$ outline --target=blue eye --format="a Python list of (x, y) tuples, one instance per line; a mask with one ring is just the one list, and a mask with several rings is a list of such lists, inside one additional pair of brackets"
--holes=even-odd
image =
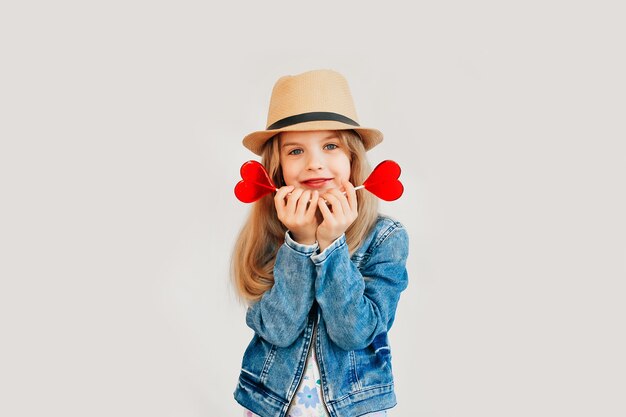
[(303, 152), (302, 149), (295, 149), (291, 151), (287, 154), (292, 155), (298, 155), (302, 153)]
[(326, 146), (325, 144), (325, 149), (331, 150), (336, 149), (339, 147), (335, 144), (327, 144)]

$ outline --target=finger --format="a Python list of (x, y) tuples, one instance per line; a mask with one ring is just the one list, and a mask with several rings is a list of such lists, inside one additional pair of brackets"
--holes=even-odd
[(318, 201), (318, 206), (322, 215), (324, 219), (325, 220), (332, 219), (333, 214), (331, 212), (326, 202), (323, 198), (319, 198)]
[(305, 216), (310, 219), (314, 216), (317, 209), (317, 206), (319, 198), (319, 192), (315, 189), (311, 195), (309, 206), (306, 212)]
[(280, 214), (284, 212), (284, 209), (286, 205), (285, 196), (295, 188), (294, 186), (284, 186), (279, 189), (275, 195), (274, 198), (275, 205), (278, 213)]
[(348, 202), (348, 198), (345, 193), (335, 188), (329, 191), (337, 198), (341, 204), (341, 207), (344, 213), (346, 214), (350, 212), (350, 205)]
[(324, 195), (324, 197), (331, 206), (332, 208), (332, 214), (335, 216), (343, 216), (343, 213), (344, 214), (342, 205), (339, 199), (335, 194), (336, 193), (332, 192), (336, 190), (330, 190), (329, 192)]
[(346, 195), (348, 202), (350, 208), (353, 213), (357, 213), (358, 203), (356, 192), (353, 185), (348, 181), (344, 181), (343, 184), (344, 188), (346, 191)]
[(296, 210), (296, 215), (302, 217), (304, 216), (309, 200), (310, 200), (311, 192), (310, 190), (305, 190), (301, 195), (298, 200)]
[(287, 195), (290, 192), (296, 187), (293, 186), (284, 186), (280, 188), (279, 188), (274, 197), (274, 200), (277, 201), (284, 202)]
[(287, 202), (286, 209), (287, 213), (294, 213), (295, 211), (298, 200), (304, 191), (304, 189), (300, 188), (295, 188), (297, 189), (293, 190), (289, 196), (287, 196)]
[(348, 201), (346, 197), (340, 190), (336, 189), (333, 189), (328, 191), (334, 196), (335, 197), (336, 197), (340, 205), (342, 215), (346, 215), (352, 212), (351, 211)]

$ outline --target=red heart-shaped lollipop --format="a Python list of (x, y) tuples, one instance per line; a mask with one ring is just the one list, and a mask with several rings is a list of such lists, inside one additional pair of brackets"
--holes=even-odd
[(242, 180), (237, 183), (234, 190), (236, 197), (241, 201), (245, 203), (250, 203), (255, 201), (267, 194), (276, 191), (276, 187), (273, 183), (262, 164), (256, 161), (251, 160), (246, 162), (241, 166), (240, 173)]
[(378, 164), (366, 180), (364, 181), (363, 186), (369, 191), (385, 201), (392, 201), (398, 199), (403, 193), (404, 189), (402, 184), (398, 179), (401, 172), (400, 166), (395, 162), (391, 160), (385, 160)]
[[(235, 187), (235, 194), (238, 199), (245, 203), (250, 203), (255, 201), (267, 194), (278, 190), (264, 168), (259, 162), (250, 160), (243, 164), (240, 171), (242, 180), (237, 183)], [(400, 181), (398, 180), (401, 170), (398, 164), (391, 160), (385, 160), (376, 166), (368, 178), (364, 181), (363, 185), (354, 188), (357, 190), (364, 188), (383, 200), (390, 201), (398, 199), (403, 193), (404, 188)]]

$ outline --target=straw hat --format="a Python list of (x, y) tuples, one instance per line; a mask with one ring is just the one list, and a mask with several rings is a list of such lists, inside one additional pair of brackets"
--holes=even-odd
[(379, 130), (363, 127), (359, 124), (352, 96), (346, 79), (336, 71), (328, 70), (314, 70), (297, 75), (280, 77), (273, 87), (267, 121), (266, 130), (253, 132), (244, 137), (243, 145), (257, 155), (261, 155), (265, 142), (278, 133), (285, 131), (343, 130), (351, 129), (357, 132), (364, 143), (366, 151), (383, 141), (383, 135)]

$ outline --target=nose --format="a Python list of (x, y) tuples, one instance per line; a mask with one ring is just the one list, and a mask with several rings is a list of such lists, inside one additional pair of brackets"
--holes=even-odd
[(322, 169), (324, 165), (323, 162), (323, 157), (317, 152), (309, 152), (306, 166), (308, 171), (309, 170), (318, 170)]

